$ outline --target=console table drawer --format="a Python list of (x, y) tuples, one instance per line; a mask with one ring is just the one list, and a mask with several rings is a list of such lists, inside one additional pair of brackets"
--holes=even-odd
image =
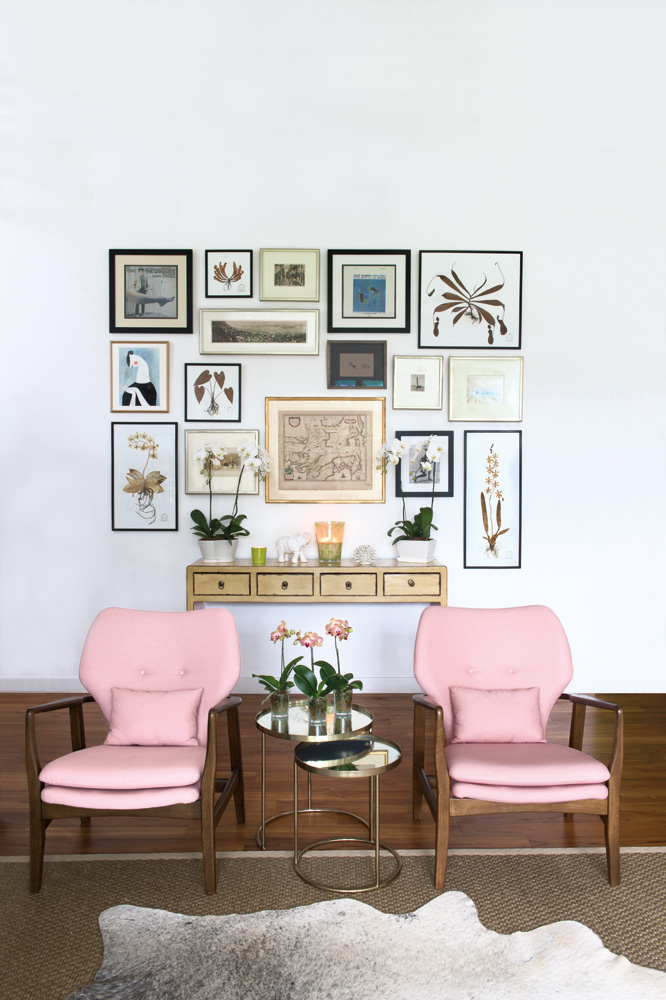
[(320, 592), (321, 596), (377, 597), (377, 573), (358, 573), (346, 575), (322, 572), (320, 578)]
[(314, 597), (314, 574), (278, 573), (259, 573), (257, 575), (257, 593), (258, 597), (287, 596)]
[(251, 592), (250, 585), (250, 573), (235, 573), (231, 572), (209, 573), (194, 573), (193, 586), (195, 596), (217, 596), (221, 595), (234, 596), (249, 596)]
[(441, 592), (442, 581), (441, 574), (437, 572), (430, 573), (426, 572), (411, 573), (407, 571), (402, 573), (384, 573), (384, 595), (388, 597), (404, 596), (409, 597), (422, 596), (426, 597), (439, 596)]

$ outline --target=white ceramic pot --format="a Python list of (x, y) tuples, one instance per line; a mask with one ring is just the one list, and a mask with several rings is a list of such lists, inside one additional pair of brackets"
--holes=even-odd
[(406, 540), (398, 541), (395, 546), (397, 561), (401, 563), (412, 564), (426, 564), (432, 561), (434, 557), (436, 543), (436, 539), (424, 540), (420, 540)]
[(230, 563), (234, 561), (238, 539), (234, 539), (230, 541), (219, 539), (199, 539), (199, 545), (203, 562), (212, 563)]

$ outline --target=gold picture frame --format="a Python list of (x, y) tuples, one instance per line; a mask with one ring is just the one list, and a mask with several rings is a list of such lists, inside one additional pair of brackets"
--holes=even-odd
[(271, 459), (271, 471), (266, 480), (266, 502), (299, 503), (383, 503), (385, 499), (385, 480), (377, 466), (376, 455), (385, 437), (385, 399), (381, 397), (341, 399), (270, 397), (266, 399), (266, 447)]

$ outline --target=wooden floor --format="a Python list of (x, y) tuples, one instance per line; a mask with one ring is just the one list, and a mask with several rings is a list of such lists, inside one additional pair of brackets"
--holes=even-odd
[[(625, 761), (622, 798), (621, 839), (623, 846), (666, 845), (666, 695), (602, 695), (621, 704), (625, 715)], [(434, 825), (425, 806), (422, 821), (414, 822), (411, 816), (412, 699), (408, 694), (365, 694), (357, 700), (375, 714), (374, 734), (391, 738), (403, 748), (403, 763), (381, 779), (381, 839), (396, 849), (418, 849), (434, 847)], [(164, 852), (199, 851), (199, 833), (196, 824), (175, 820), (164, 821), (99, 818), (84, 828), (75, 820), (53, 821), (46, 834), (46, 854)], [(497, 848), (602, 846), (604, 832), (599, 818), (579, 816), (566, 820), (560, 815), (526, 815), (460, 818), (452, 821), (451, 848)], [(65, 695), (33, 694), (0, 695), (0, 856), (25, 856), (28, 852), (28, 817), (24, 759), (24, 709)], [(237, 826), (231, 806), (218, 825), (218, 850), (256, 850), (255, 833), (260, 821), (261, 737), (253, 721), (262, 701), (260, 695), (244, 695), (241, 716), (247, 818), (244, 826)], [(292, 808), (294, 743), (267, 739), (268, 815)], [(313, 805), (340, 807), (367, 815), (367, 782), (313, 779)], [(37, 718), (42, 763), (67, 751), (68, 713), (59, 712)], [(302, 843), (327, 837), (363, 835), (359, 823), (318, 813), (301, 820)], [(610, 745), (609, 713), (588, 712), (586, 750), (605, 759)], [(268, 826), (267, 848), (282, 850), (293, 847), (292, 822), (282, 819)], [(564, 703), (556, 706), (547, 731), (550, 739), (565, 743), (568, 738), (569, 709)], [(102, 742), (106, 732), (96, 706), (86, 706), (88, 745)]]

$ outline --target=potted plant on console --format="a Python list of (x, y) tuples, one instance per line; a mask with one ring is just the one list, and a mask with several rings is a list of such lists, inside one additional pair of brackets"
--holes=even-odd
[[(387, 533), (391, 537), (395, 532), (399, 532), (391, 543), (396, 546), (398, 562), (423, 564), (433, 561), (436, 542), (431, 533), (439, 529), (433, 522), (436, 473), (436, 466), (441, 461), (444, 451), (443, 445), (436, 435), (431, 435), (415, 447), (421, 472), (426, 474), (432, 480), (432, 491), (430, 505), (421, 508), (412, 520), (407, 518), (404, 493), (402, 497), (402, 516)], [(384, 442), (377, 456), (379, 463), (378, 468), (385, 474), (389, 465), (397, 465), (407, 450), (405, 444), (396, 438), (390, 446)]]
[(198, 538), (203, 562), (233, 563), (238, 537), (248, 536), (250, 532), (243, 525), (246, 515), (238, 513), (238, 500), (241, 481), (246, 467), (263, 481), (270, 470), (270, 460), (268, 454), (262, 449), (256, 446), (243, 446), (237, 450), (242, 460), (237, 482), (232, 512), (220, 518), (212, 518), (212, 501), (213, 497), (212, 480), (214, 470), (221, 468), (226, 449), (206, 444), (194, 454), (195, 461), (201, 463), (201, 475), (205, 477), (209, 498), (209, 514), (207, 519), (202, 510), (196, 509), (191, 512), (191, 518), (194, 523), (192, 531)]

